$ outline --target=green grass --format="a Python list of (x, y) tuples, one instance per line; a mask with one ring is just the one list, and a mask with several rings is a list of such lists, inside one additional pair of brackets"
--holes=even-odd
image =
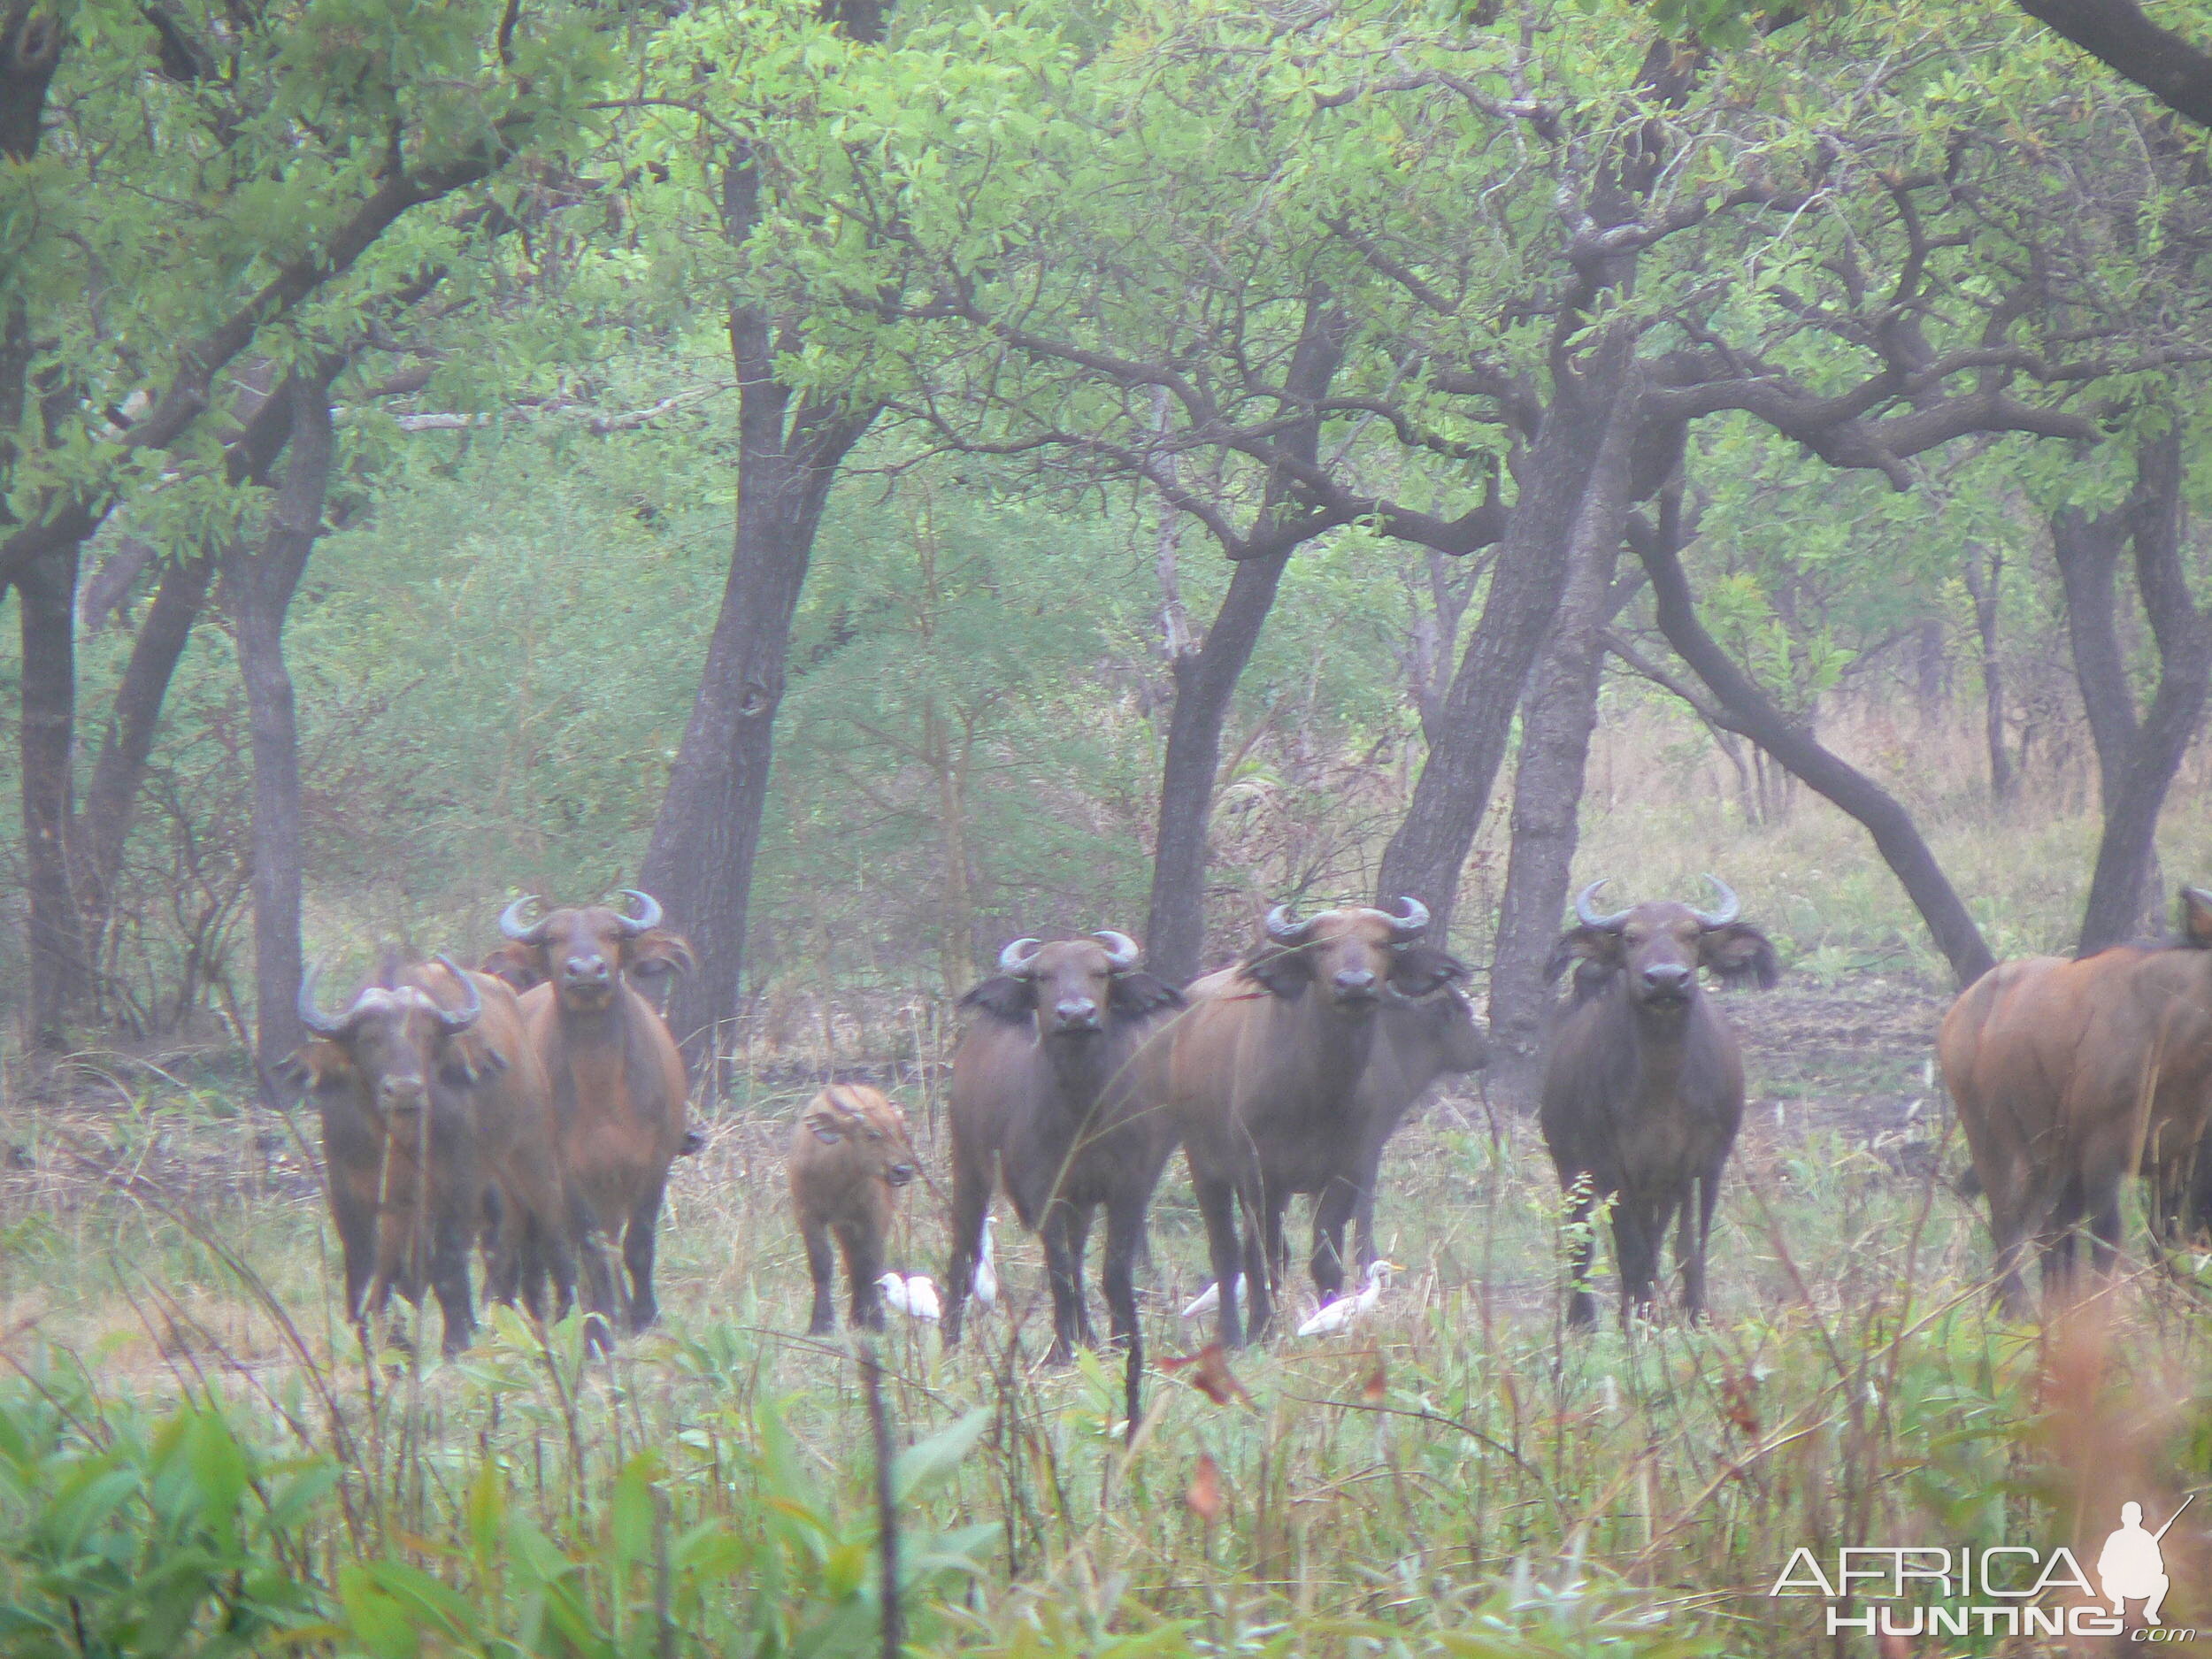
[[(1120, 1444), (1121, 1375), (1112, 1356), (1042, 1371), (1041, 1269), (1033, 1240), (1002, 1227), (1006, 1307), (948, 1356), (930, 1332), (894, 1329), (880, 1346), (885, 1426), (895, 1441), (906, 1640), (924, 1653), (1799, 1654), (1821, 1637), (1819, 1604), (1764, 1594), (1796, 1544), (2055, 1541), (2124, 1495), (2163, 1497), (2212, 1438), (2201, 1288), (2139, 1271), (2070, 1330), (2046, 1336), (1988, 1311), (1981, 1221), (1942, 1181), (1929, 1130), (1796, 1103), (1868, 1094), (1912, 1071), (1911, 1056), (1852, 1056), (1807, 1058), (1780, 1128), (1759, 1094), (1716, 1231), (1715, 1321), (1561, 1340), (1554, 1260), (1558, 1196), (1532, 1127), (1454, 1100), (1402, 1137), (1386, 1174), (1381, 1242), (1413, 1271), (1348, 1340), (1279, 1340), (1233, 1361), (1250, 1401), (1225, 1405), (1155, 1370), (1136, 1445)], [(677, 1174), (664, 1242), (664, 1329), (594, 1358), (572, 1325), (545, 1339), (504, 1313), (459, 1361), (364, 1360), (338, 1317), (334, 1261), (301, 1130), (204, 1091), (142, 1092), (112, 1110), (10, 1110), (8, 1134), (21, 1154), (0, 1181), (0, 1652), (15, 1653), (837, 1654), (880, 1651), (879, 1511), (864, 1366), (848, 1342), (804, 1339), (807, 1279), (781, 1189), (780, 1146), (798, 1093), (757, 1081)], [(1174, 1311), (1202, 1282), (1202, 1242), (1179, 1170), (1162, 1187), (1145, 1317), (1154, 1359), (1198, 1347)], [(941, 1228), (931, 1191), (917, 1184), (893, 1250), (898, 1264), (941, 1274)], [(2212, 1578), (2177, 1576), (2173, 1617), (2186, 1621)], [(1930, 1153), (1907, 1175), (1894, 1148), (1915, 1134)], [(1222, 1503), (1210, 1519), (1201, 1460), (1218, 1470)]]

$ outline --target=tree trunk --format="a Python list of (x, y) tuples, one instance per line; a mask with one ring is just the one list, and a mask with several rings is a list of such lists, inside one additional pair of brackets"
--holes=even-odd
[(1409, 895), (1430, 907), (1434, 937), (1448, 939), (1462, 868), (1483, 816), (1525, 681), (1550, 628), (1570, 568), (1571, 547), (1585, 542), (1618, 542), (1628, 508), (1637, 401), (1625, 384), (1629, 365), (1609, 363), (1593, 370), (1586, 381), (1563, 384), (1529, 450), (1518, 497), (1493, 569), (1484, 608), (1445, 699), (1438, 740), (1432, 741), (1405, 818), (1384, 851), (1377, 889), (1382, 902)]
[(1209, 830), (1221, 736), (1240, 677), (1256, 645), (1290, 555), (1240, 562), (1202, 647), (1176, 655), (1170, 664), (1175, 689), (1162, 775), (1154, 871), (1144, 944), (1148, 969), (1173, 984), (1184, 984), (1201, 972), (1205, 931), (1205, 883)]
[(1974, 609), (1983, 690), (1985, 740), (1988, 757), (1992, 800), (2000, 808), (2008, 807), (2016, 794), (2016, 780), (2005, 733), (2004, 696), (2000, 645), (2000, 603), (2003, 564), (2001, 551), (1969, 545), (1964, 570), (1965, 580)]
[(2092, 518), (2071, 507), (2053, 514), (2050, 523), (2054, 556), (2062, 579), (2070, 653), (2098, 766), (2101, 808), (2108, 812), (2119, 794), (2138, 724), (2135, 702), (2116, 626), (2116, 582), (2120, 556), (2131, 532), (2131, 512), (2124, 507)]
[(25, 839), (31, 979), (30, 1039), (36, 1047), (58, 1048), (65, 1045), (66, 1022), (89, 993), (92, 977), (84, 930), (75, 901), (70, 858), (73, 795), (72, 767), (74, 709), (74, 602), (80, 560), (78, 543), (71, 541), (42, 554), (17, 576), (21, 649), (20, 794)]
[[(1211, 809), (1219, 759), (1219, 742), (1239, 679), (1256, 648), (1291, 554), (1285, 551), (1240, 560), (1203, 643), (1171, 657), (1175, 694), (1163, 769), (1152, 884), (1143, 943), (1149, 969), (1172, 984), (1185, 983), (1199, 972), (1205, 933), (1205, 879)], [(1309, 294), (1301, 337), (1284, 380), (1288, 396), (1310, 403), (1325, 396), (1342, 361), (1349, 321), (1325, 289)], [(1310, 418), (1284, 434), (1281, 447), (1298, 461), (1311, 465), (1318, 453), (1319, 420)], [(1255, 532), (1284, 510), (1279, 490), (1271, 484)], [(1171, 641), (1179, 631), (1179, 597), (1166, 584)]]
[(1578, 538), (1555, 622), (1523, 700), (1520, 749), (1516, 764), (1509, 859), (1490, 978), (1488, 1009), (1492, 1039), (1488, 1087), (1493, 1096), (1518, 1110), (1534, 1107), (1540, 1062), (1554, 998), (1542, 970), (1560, 926), (1577, 840), (1589, 741), (1594, 729), (1619, 542)]
[(290, 454), (258, 552), (236, 544), (224, 564), (224, 598), (232, 618), (249, 714), (253, 775), (250, 870), (254, 913), (257, 1058), (265, 1100), (281, 1104), (274, 1068), (306, 1036), (295, 1010), (302, 973), (302, 802), (295, 696), (281, 644), (287, 612), (320, 530), (334, 449), (327, 383), (293, 378), (280, 395), (293, 401)]
[(1758, 744), (1795, 776), (1863, 825), (1919, 911), (1962, 987), (1988, 970), (1996, 960), (1903, 806), (1877, 784), (1818, 743), (1807, 730), (1790, 720), (1721, 649), (1697, 620), (1694, 600), (1672, 538), (1662, 534), (1632, 537), (1652, 580), (1659, 626), (1675, 651), (1708, 687), (1733, 727)]
[(88, 952), (96, 961), (108, 924), (136, 802), (168, 687), (204, 604), (215, 563), (203, 553), (174, 564), (162, 572), (151, 606), (134, 639), (132, 651), (115, 694), (106, 734), (85, 794), (75, 875)]
[(2163, 435), (2146, 441), (2138, 455), (2139, 485), (2126, 515), (2134, 546), (2138, 588), (2160, 658), (2160, 679), (2148, 710), (2138, 724), (2129, 705), (2131, 732), (2118, 764), (2107, 766), (2101, 749), (2101, 774), (2106, 778), (2103, 828), (2077, 952), (2085, 956), (2133, 936), (2162, 909), (2156, 885), (2155, 830), (2171, 781), (2197, 731), (2212, 681), (2212, 635), (2188, 588), (2181, 547), (2182, 461), (2178, 423)]

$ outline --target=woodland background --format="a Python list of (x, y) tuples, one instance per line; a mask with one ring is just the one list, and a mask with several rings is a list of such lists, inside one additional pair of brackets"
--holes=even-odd
[[(1799, 1655), (1826, 1640), (1820, 1601), (1767, 1596), (1787, 1546), (2095, 1544), (2125, 1498), (2170, 1516), (2212, 1460), (2211, 1257), (2130, 1263), (2091, 1316), (2024, 1327), (1990, 1310), (1981, 1213), (1959, 1195), (1928, 1041), (1949, 990), (2001, 956), (2099, 946), (2157, 926), (2177, 882), (2212, 878), (2208, 776), (2212, 6), (2108, 0), (1662, 0), (595, 4), (575, 0), (0, 0), (0, 1645), (12, 1654), (856, 1654)], [(895, 1087), (933, 1166), (951, 1002), (1013, 934), (1118, 926), (1177, 978), (1238, 950), (1264, 906), (1406, 895), (1479, 970), (1498, 1059), (1398, 1137), (1380, 1188), (1383, 1243), (1409, 1271), (1354, 1340), (1251, 1350), (1223, 1378), (1155, 1364), (1133, 1444), (1107, 1365), (1033, 1370), (1041, 1267), (1018, 1228), (1002, 1230), (1002, 1314), (956, 1355), (910, 1331), (859, 1350), (802, 1340), (804, 1271), (777, 1194), (787, 1120), (829, 1072)], [(611, 1356), (500, 1312), (453, 1364), (367, 1350), (337, 1305), (316, 1154), (275, 1078), (308, 959), (364, 971), (385, 941), (470, 955), (518, 893), (580, 900), (646, 887), (703, 958), (670, 1007), (695, 1062), (703, 1149), (676, 1166), (663, 1257), (666, 1325)], [(1573, 887), (1697, 898), (1714, 871), (1782, 948), (1785, 987), (1738, 1003), (1753, 1097), (1716, 1231), (1715, 1319), (1561, 1340), (1557, 1190), (1523, 1104), (1548, 994), (1539, 972)], [(1171, 1356), (1200, 1251), (1175, 1176), (1155, 1202), (1146, 1342)], [(2170, 1533), (2173, 1622), (2207, 1623), (2212, 1532)], [(910, 1188), (893, 1256), (934, 1271), (944, 1245), (927, 1179)]]

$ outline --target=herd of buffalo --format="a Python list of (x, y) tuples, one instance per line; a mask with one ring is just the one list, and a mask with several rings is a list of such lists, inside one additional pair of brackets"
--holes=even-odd
[[(1279, 905), (1241, 959), (1179, 988), (1143, 970), (1138, 944), (1122, 933), (1014, 941), (960, 1004), (969, 1018), (950, 1066), (951, 1217), (941, 1332), (958, 1343), (999, 1189), (1044, 1244), (1056, 1359), (1094, 1341), (1081, 1279), (1091, 1224), (1105, 1210), (1103, 1290), (1114, 1340), (1136, 1334), (1135, 1272), (1154, 1188), (1181, 1148), (1207, 1234), (1218, 1340), (1233, 1348), (1269, 1329), (1289, 1281), (1284, 1217), (1294, 1194), (1312, 1199), (1311, 1280), (1325, 1307), (1343, 1295), (1348, 1225), (1363, 1266), (1374, 1263), (1372, 1202), (1386, 1142), (1432, 1081), (1485, 1064), (1484, 1032), (1461, 988), (1468, 967), (1427, 940), (1428, 911), (1409, 897), (1393, 909), (1336, 908), (1299, 919)], [(471, 1261), (482, 1251), (485, 1295), (556, 1316), (581, 1302), (601, 1341), (653, 1322), (656, 1232), (671, 1163), (691, 1149), (683, 1056), (641, 983), (694, 964), (651, 897), (626, 888), (626, 908), (511, 905), (499, 919), (505, 942), (478, 967), (392, 958), (341, 1014), (323, 1010), (311, 969), (298, 1006), (313, 1039), (290, 1062), (318, 1102), (350, 1317), (365, 1325), (399, 1294), (438, 1298), (448, 1353), (472, 1340)], [(2077, 1225), (2090, 1224), (2101, 1269), (2118, 1244), (2120, 1192), (2131, 1170), (2152, 1176), (2159, 1238), (2212, 1221), (2212, 1160), (2200, 1181), (2194, 1154), (2212, 1116), (2212, 894), (2184, 888), (2180, 933), (2164, 943), (2001, 964), (1962, 994), (1942, 1025), (1939, 1056), (1990, 1206), (2001, 1292), (2018, 1309), (2024, 1253), (2039, 1249), (2047, 1284), (2064, 1280)], [(1684, 1313), (1702, 1315), (1709, 1225), (1745, 1102), (1739, 1043), (1702, 984), (1774, 986), (1778, 958), (1722, 882), (1714, 910), (1661, 901), (1601, 914), (1587, 887), (1547, 968), (1571, 987), (1550, 1025), (1540, 1122), (1566, 1198), (1569, 1323), (1593, 1323), (1594, 1211), (1609, 1219), (1625, 1312), (1650, 1310), (1671, 1225)], [(874, 1088), (832, 1085), (793, 1126), (788, 1184), (814, 1286), (812, 1331), (835, 1329), (834, 1265), (842, 1253), (853, 1325), (880, 1325), (884, 1249), (897, 1190), (921, 1171), (901, 1109)]]

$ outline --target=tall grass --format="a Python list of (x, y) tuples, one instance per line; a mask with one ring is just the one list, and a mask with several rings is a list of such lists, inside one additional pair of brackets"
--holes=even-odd
[[(1906, 1056), (1870, 1067), (1838, 1048), (1786, 1097), (1759, 1098), (1717, 1229), (1712, 1325), (1659, 1325), (1563, 1340), (1555, 1274), (1558, 1196), (1528, 1125), (1491, 1121), (1474, 1095), (1445, 1102), (1396, 1148), (1385, 1180), (1383, 1243), (1417, 1269), (1348, 1340), (1276, 1342), (1229, 1362), (1248, 1395), (1223, 1405), (1156, 1368), (1141, 1429), (1125, 1444), (1120, 1368), (1093, 1356), (1059, 1372), (1038, 1369), (1049, 1324), (1034, 1243), (1003, 1234), (1007, 1303), (950, 1356), (929, 1330), (894, 1329), (872, 1353), (805, 1337), (806, 1271), (781, 1202), (775, 1148), (797, 1094), (756, 1078), (745, 1113), (711, 1119), (708, 1150), (679, 1165), (664, 1247), (666, 1327), (596, 1357), (572, 1323), (541, 1334), (503, 1310), (457, 1362), (361, 1352), (342, 1320), (306, 1149), (263, 1115), (177, 1090), (137, 1094), (127, 1111), (16, 1116), (19, 1163), (0, 1184), (0, 1652), (29, 1654), (283, 1653), (649, 1655), (880, 1653), (888, 1613), (918, 1653), (1794, 1654), (1826, 1641), (1819, 1603), (1765, 1594), (1795, 1546), (2064, 1541), (2127, 1495), (2158, 1505), (2212, 1434), (2201, 1285), (2139, 1267), (2069, 1336), (2002, 1323), (1988, 1310), (1980, 1220), (1950, 1192), (1935, 1114), (1905, 1111)], [(1156, 1213), (1146, 1342), (1156, 1356), (1198, 1347), (1172, 1311), (1202, 1282), (1202, 1239), (1172, 1176)], [(941, 1271), (942, 1226), (925, 1195), (902, 1217), (894, 1259)], [(886, 1508), (898, 1513), (896, 1607), (880, 1594)], [(2177, 1574), (2176, 1623), (2211, 1578)]]

